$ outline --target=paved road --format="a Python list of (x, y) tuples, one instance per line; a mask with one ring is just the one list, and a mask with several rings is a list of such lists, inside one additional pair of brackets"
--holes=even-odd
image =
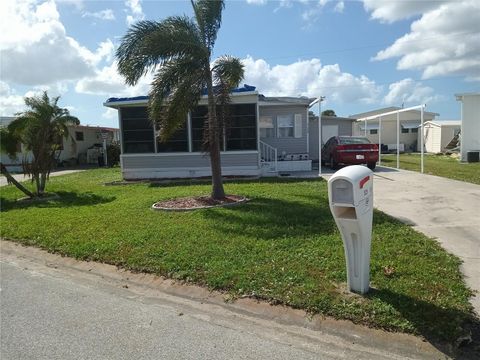
[[(51, 177), (64, 175), (79, 172), (85, 170), (61, 170), (59, 171), (55, 171), (50, 174)], [(30, 177), (26, 177), (22, 174), (12, 174), (13, 177), (18, 181), (23, 182), (21, 181), (26, 181), (30, 179)], [(0, 176), (0, 187), (8, 185), (6, 177), (2, 176)]]
[(350, 324), (349, 334), (323, 320), (316, 331), (309, 328), (253, 316), (243, 310), (234, 311), (229, 304), (195, 300), (185, 294), (178, 296), (159, 291), (160, 286), (148, 275), (122, 272), (108, 265), (81, 262), (42, 252), (37, 249), (20, 247), (3, 241), (0, 256), (1, 284), (1, 341), (0, 356), (2, 360), (17, 359), (354, 359), (397, 359), (410, 358), (433, 359), (444, 358), (441, 353), (429, 344), (408, 335), (386, 333)]

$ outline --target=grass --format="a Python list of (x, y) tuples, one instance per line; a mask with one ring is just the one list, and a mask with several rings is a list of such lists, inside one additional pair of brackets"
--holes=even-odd
[(321, 180), (264, 179), (257, 181), (242, 181), (226, 184), (226, 192), (251, 197), (251, 202), (238, 207), (209, 209), (192, 212), (154, 212), (149, 207), (157, 200), (209, 193), (209, 184), (161, 185), (138, 184), (123, 186), (103, 186), (106, 182), (120, 179), (119, 169), (100, 169), (52, 178), (47, 188), (61, 196), (60, 200), (26, 205), (15, 202), (21, 194), (13, 187), (1, 188), (1, 236), (79, 259), (101, 261), (137, 271), (149, 272), (195, 283), (226, 292), (231, 296), (247, 295), (272, 302), (388, 330), (421, 334), (433, 340), (454, 341), (462, 332), (466, 322), (472, 320), (471, 306), (468, 301), (471, 293), (464, 284), (459, 268), (460, 261), (442, 249), (438, 243), (378, 211), (374, 215), (371, 263), (371, 291), (365, 296), (353, 296), (345, 292), (346, 275), (343, 245), (328, 207), (326, 183)]
[[(480, 185), (480, 163), (460, 163), (457, 159), (444, 155), (439, 155), (425, 154), (424, 161), (424, 173), (467, 182), (468, 182)], [(403, 169), (420, 172), (421, 165), (420, 164), (420, 154), (400, 154), (400, 168)], [(396, 155), (382, 155), (382, 165), (393, 167), (396, 167)]]

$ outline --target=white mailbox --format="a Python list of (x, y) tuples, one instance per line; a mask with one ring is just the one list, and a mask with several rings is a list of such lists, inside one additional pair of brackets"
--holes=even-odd
[(328, 182), (328, 190), (330, 209), (337, 225), (341, 233), (344, 245), (347, 269), (347, 281), (349, 290), (355, 292), (363, 294), (369, 291), (369, 276), (370, 258), (371, 238), (373, 214), (373, 174), (371, 170), (366, 167), (358, 165), (354, 165), (343, 168), (332, 175)]

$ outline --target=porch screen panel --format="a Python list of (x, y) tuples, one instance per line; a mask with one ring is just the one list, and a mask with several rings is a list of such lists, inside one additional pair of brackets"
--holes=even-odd
[(204, 128), (208, 114), (207, 106), (197, 106), (191, 114), (192, 140), (192, 151), (196, 152), (203, 151), (203, 140)]
[(148, 117), (147, 108), (145, 107), (127, 107), (121, 109), (122, 134), (124, 153), (154, 153), (154, 137), (153, 126)]
[(257, 136), (256, 113), (256, 104), (236, 104), (230, 105), (229, 109), (226, 133), (226, 150), (257, 150)]
[(159, 139), (157, 139), (157, 152), (161, 153), (164, 152), (189, 152), (188, 143), (188, 132), (187, 127), (188, 125), (186, 120), (184, 125), (179, 129), (172, 134), (166, 141), (162, 141)]

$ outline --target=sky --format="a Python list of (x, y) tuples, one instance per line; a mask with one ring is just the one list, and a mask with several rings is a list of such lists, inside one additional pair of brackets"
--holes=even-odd
[[(427, 111), (439, 113), (439, 119), (460, 119), (460, 105), (453, 94), (480, 91), (480, 0), (431, 1), (405, 0), (392, 1), (378, 0), (349, 1), (323, 0), (308, 1), (227, 0), (212, 60), (225, 53), (240, 58), (245, 66), (245, 77), (243, 83), (256, 86), (258, 91), (267, 96), (326, 96), (321, 109), (333, 109), (340, 117), (390, 106), (412, 106), (427, 103)], [(115, 51), (130, 25), (142, 20), (161, 20), (174, 15), (193, 16), (190, 1), (136, 0), (0, 0), (0, 116), (11, 116), (24, 109), (24, 97), (39, 94), (46, 89), (51, 96), (61, 96), (59, 105), (67, 108), (85, 124), (118, 127), (117, 112), (102, 105), (110, 97), (147, 95), (153, 74), (149, 73), (134, 87), (127, 86), (116, 70)]]

